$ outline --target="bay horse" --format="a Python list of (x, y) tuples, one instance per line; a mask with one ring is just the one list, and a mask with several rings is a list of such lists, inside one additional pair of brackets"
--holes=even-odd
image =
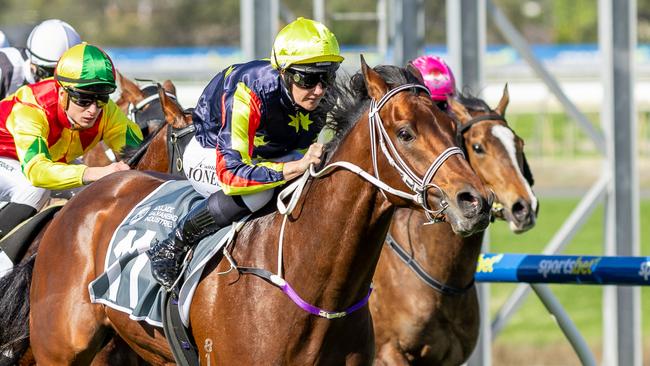
[[(398, 209), (395, 214), (377, 268), (374, 280), (376, 292), (370, 302), (377, 348), (376, 365), (460, 365), (467, 360), (476, 344), (480, 319), (474, 275), (483, 238), (483, 232), (463, 237), (455, 234), (448, 224), (423, 225), (428, 221), (421, 213), (407, 209)], [(524, 142), (506, 123), (505, 112), (510, 98), (506, 86), (499, 104), (493, 111), (483, 100), (466, 95), (459, 95), (459, 101), (450, 99), (450, 107), (459, 120), (459, 139), (464, 145), (470, 165), (486, 186), (495, 193), (498, 209), (495, 214), (508, 222), (512, 231), (519, 234), (534, 226), (538, 208), (538, 202), (532, 190), (533, 179), (524, 154)]]
[[(455, 231), (466, 235), (486, 228), (489, 221), (490, 195), (455, 146), (453, 120), (434, 106), (426, 89), (412, 72), (397, 67), (369, 68), (362, 57), (361, 72), (352, 78), (352, 97), (341, 97), (333, 114), (335, 121), (356, 121), (341, 137), (331, 156), (326, 173), (309, 172), (323, 177), (309, 182), (284, 227), (283, 265), (285, 284), (292, 283), (297, 294), (322, 316), (315, 316), (299, 307), (269, 282), (238, 271), (228, 271), (229, 262), (211, 261), (196, 290), (190, 311), (191, 333), (206, 364), (247, 365), (299, 364), (370, 365), (373, 359), (374, 345), (371, 317), (365, 302), (387, 229), (396, 206), (418, 208), (450, 223)], [(128, 315), (90, 302), (87, 284), (102, 273), (106, 248), (113, 231), (129, 211), (165, 180), (136, 171), (127, 171), (110, 175), (96, 182), (70, 200), (44, 234), (32, 275), (29, 323), (31, 344), (37, 363), (47, 365), (83, 364), (90, 361), (112, 328), (146, 361), (155, 364), (173, 363), (173, 357), (161, 330), (129, 319)], [(258, 218), (244, 226), (229, 253), (235, 263), (269, 269), (276, 265), (279, 231), (284, 217), (276, 212)], [(336, 313), (322, 309), (349, 310)]]
[[(144, 115), (142, 121), (146, 122), (161, 120), (162, 125), (150, 125), (152, 130), (143, 141), (142, 148), (125, 150), (120, 155), (131, 161), (132, 168), (145, 171), (153, 171), (163, 173), (174, 173), (173, 168), (177, 166), (173, 159), (179, 155), (170, 151), (180, 148), (175, 145), (187, 135), (192, 123), (191, 115), (187, 114), (170, 94), (176, 94), (172, 82), (167, 80), (162, 86), (157, 87), (156, 91), (161, 109), (153, 114), (154, 110), (147, 109), (148, 113)], [(15, 308), (14, 303), (18, 298), (7, 295), (13, 293), (17, 296), (28, 296), (30, 283), (22, 281), (19, 269), (16, 276), (7, 276), (0, 279), (0, 322), (6, 325), (5, 329), (0, 329), (0, 354), (5, 349), (26, 339), (28, 331), (19, 329), (14, 323), (29, 307)], [(128, 348), (118, 336), (104, 347), (104, 349), (92, 365), (137, 364)], [(151, 94), (146, 96), (137, 85), (125, 77), (118, 75), (121, 84), (122, 94), (118, 102), (121, 107), (129, 103), (136, 105), (145, 98), (151, 98)], [(38, 233), (34, 234), (34, 238), (30, 243), (21, 262), (26, 262), (35, 256), (48, 223)], [(31, 355), (28, 353), (21, 364), (30, 364)], [(102, 148), (96, 156), (107, 158)], [(25, 263), (27, 270), (31, 267), (31, 263)], [(0, 366), (3, 359), (0, 355)], [(13, 308), (14, 312), (6, 310)], [(175, 141), (169, 141), (170, 137)]]

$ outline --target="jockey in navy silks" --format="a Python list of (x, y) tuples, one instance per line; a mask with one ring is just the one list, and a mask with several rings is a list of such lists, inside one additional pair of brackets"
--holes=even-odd
[(169, 291), (174, 284), (186, 253), (203, 238), (266, 205), (273, 198), (274, 189), (299, 176), (313, 164), (319, 164), (324, 146), (316, 142), (318, 134), (325, 124), (326, 112), (320, 102), (335, 79), (337, 69), (343, 60), (336, 37), (321, 23), (309, 19), (299, 18), (280, 30), (274, 42), (270, 60), (256, 60), (228, 67), (213, 78), (203, 92), (193, 112), (193, 122), (196, 127), (196, 135), (187, 147), (183, 157), (185, 173), (196, 190), (207, 197), (194, 206), (186, 216), (180, 219), (175, 228), (165, 240), (153, 243), (146, 255), (150, 256), (153, 276)]

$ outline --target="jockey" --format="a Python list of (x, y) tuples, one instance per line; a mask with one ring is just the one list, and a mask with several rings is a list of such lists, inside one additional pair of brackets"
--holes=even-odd
[(0, 50), (0, 100), (13, 93), (21, 86), (29, 83), (33, 83), (52, 76), (59, 57), (69, 48), (81, 42), (80, 37), (74, 29), (67, 23), (57, 19), (50, 19), (39, 24), (30, 32), (25, 50), (9, 47)]
[(270, 60), (257, 60), (231, 66), (215, 76), (203, 91), (193, 112), (193, 122), (196, 127), (196, 135), (186, 148), (183, 165), (186, 175), (197, 191), (208, 198), (200, 202), (179, 222), (166, 240), (154, 243), (147, 253), (150, 257), (153, 275), (168, 291), (173, 286), (186, 253), (204, 237), (265, 206), (273, 197), (274, 189), (299, 176), (312, 164), (319, 164), (324, 145), (315, 142), (325, 122), (326, 109), (321, 101), (336, 78), (336, 71), (343, 60), (336, 37), (321, 23), (300, 17), (282, 29), (275, 38)]
[(442, 58), (436, 56), (424, 55), (415, 59), (410, 62), (414, 67), (418, 69), (423, 77), (425, 86), (429, 89), (432, 99), (442, 111), (448, 111), (447, 97), (456, 95), (455, 80), (454, 75), (449, 67)]
[(66, 50), (56, 66), (54, 77), (19, 88), (16, 93), (0, 102), (0, 201), (10, 202), (0, 212), (0, 237), (44, 206), (49, 197), (50, 191), (78, 187), (97, 180), (113, 172), (130, 169), (126, 163), (119, 162), (103, 167), (70, 164), (102, 140), (116, 152), (127, 146), (138, 146), (142, 140), (142, 134), (138, 126), (127, 118), (109, 97), (116, 88), (114, 67), (109, 57), (98, 47), (83, 43)]

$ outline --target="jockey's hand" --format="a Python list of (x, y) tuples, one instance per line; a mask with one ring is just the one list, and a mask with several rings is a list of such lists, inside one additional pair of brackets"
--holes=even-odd
[(323, 154), (324, 149), (324, 145), (319, 143), (315, 143), (310, 146), (308, 150), (303, 157), (299, 160), (294, 161), (285, 163), (283, 170), (283, 173), (285, 180), (290, 180), (301, 175), (308, 169), (311, 164), (318, 165), (321, 163), (321, 158)]
[(120, 162), (110, 163), (112, 164), (102, 167), (88, 167), (84, 172), (83, 176), (83, 180), (84, 184), (90, 183), (100, 179), (105, 176), (118, 171), (130, 170), (129, 165), (121, 161)]

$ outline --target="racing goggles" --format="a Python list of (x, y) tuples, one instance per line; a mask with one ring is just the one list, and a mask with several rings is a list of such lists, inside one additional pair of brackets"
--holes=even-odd
[(34, 64), (35, 68), (35, 72), (34, 73), (36, 77), (36, 80), (39, 81), (53, 76), (55, 71), (54, 67), (48, 67), (40, 65)]
[(321, 83), (322, 87), (325, 88), (333, 84), (336, 78), (336, 71), (309, 73), (293, 69), (287, 69), (286, 71), (289, 75), (291, 81), (299, 87), (305, 89), (311, 89), (317, 86), (318, 83)]
[(75, 104), (81, 107), (88, 107), (95, 102), (98, 108), (102, 108), (108, 103), (109, 99), (109, 94), (96, 94), (84, 93), (74, 90), (70, 88), (64, 88), (68, 94), (71, 101)]

